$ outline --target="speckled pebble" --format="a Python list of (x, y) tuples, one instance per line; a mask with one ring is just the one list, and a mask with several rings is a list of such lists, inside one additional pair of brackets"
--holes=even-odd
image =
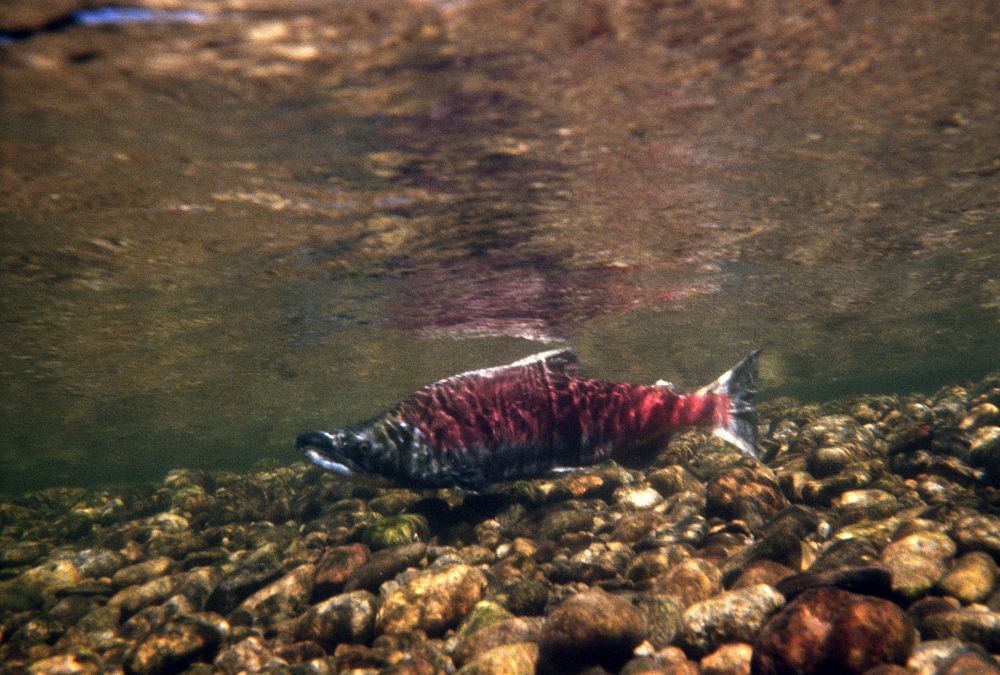
[(969, 442), (969, 462), (972, 466), (984, 468), (986, 477), (995, 485), (1000, 484), (1000, 426), (984, 426), (975, 430)]
[(963, 608), (959, 610), (936, 612), (922, 618), (919, 624), (922, 636), (927, 639), (957, 638), (964, 641), (978, 644), (990, 652), (1000, 652), (1000, 613), (989, 611), (984, 608)]
[(989, 597), (995, 585), (999, 570), (995, 562), (991, 556), (980, 551), (972, 551), (958, 558), (944, 576), (939, 580), (938, 585), (940, 590), (959, 599), (965, 603), (981, 602)]
[(701, 675), (751, 675), (751, 662), (753, 651), (752, 645), (745, 643), (734, 642), (720, 645), (716, 650), (702, 658), (699, 664)]
[(682, 603), (686, 607), (702, 600), (709, 598), (722, 590), (721, 580), (722, 575), (718, 567), (711, 562), (698, 558), (693, 558), (679, 562), (654, 580), (653, 591), (663, 594), (675, 595)]
[(777, 477), (767, 466), (758, 465), (751, 468), (741, 466), (728, 469), (710, 481), (706, 487), (706, 513), (728, 519), (742, 519), (752, 529), (756, 529), (781, 512), (788, 503), (779, 485)]
[(278, 671), (288, 668), (288, 662), (277, 657), (272, 650), (260, 637), (251, 636), (219, 652), (213, 664), (218, 671), (227, 675), (238, 675), (242, 673), (252, 673), (266, 671)]
[(193, 662), (200, 659), (214, 660), (215, 651), (223, 636), (213, 621), (204, 621), (193, 617), (170, 622), (161, 630), (156, 631), (133, 648), (125, 659), (128, 670), (139, 675), (168, 672), (178, 672)]
[(387, 596), (378, 612), (377, 619), (378, 631), (386, 633), (421, 630), (431, 635), (441, 634), (445, 629), (455, 626), (483, 596), (487, 585), (487, 579), (478, 568), (458, 564), (441, 571), (421, 574)]
[(341, 643), (367, 642), (372, 639), (378, 603), (374, 595), (367, 591), (360, 590), (346, 593), (329, 598), (310, 608), (297, 620), (294, 632), (295, 639), (315, 641), (331, 652)]
[(72, 653), (58, 654), (37, 660), (25, 671), (30, 675), (97, 675), (110, 671), (100, 656), (91, 652), (77, 651)]
[(737, 590), (725, 592), (690, 606), (684, 611), (679, 639), (686, 648), (699, 655), (706, 655), (726, 642), (747, 642), (753, 640), (768, 617), (785, 604), (784, 596), (766, 583)]
[(521, 642), (512, 644), (495, 647), (479, 654), (475, 660), (464, 666), (457, 672), (461, 675), (534, 675), (539, 657), (539, 648), (537, 644), (532, 642)]
[(939, 532), (928, 531), (911, 534), (886, 546), (882, 553), (882, 561), (892, 575), (893, 589), (905, 597), (916, 598), (930, 590), (944, 574), (956, 550), (956, 544), (946, 535)]
[(616, 502), (621, 506), (628, 509), (642, 510), (651, 509), (663, 500), (662, 496), (657, 490), (652, 487), (647, 486), (645, 487), (632, 487), (620, 488), (616, 491), (615, 496)]
[(949, 533), (958, 545), (960, 551), (977, 550), (991, 554), (996, 559), (1000, 554), (1000, 517), (988, 514), (982, 513), (967, 516), (960, 518), (954, 522)]
[(914, 649), (906, 664), (907, 668), (916, 675), (983, 675), (1000, 674), (1000, 668), (990, 654), (977, 645), (965, 642), (955, 638), (922, 640)]

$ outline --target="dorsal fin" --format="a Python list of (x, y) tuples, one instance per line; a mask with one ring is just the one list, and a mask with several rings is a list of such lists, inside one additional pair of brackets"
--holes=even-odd
[(574, 351), (567, 347), (537, 353), (508, 364), (463, 372), (443, 379), (428, 386), (433, 386), (469, 376), (479, 376), (486, 377), (495, 376), (508, 369), (524, 367), (537, 363), (544, 363), (547, 368), (554, 372), (570, 375), (577, 373), (580, 369), (579, 361)]
[(559, 372), (572, 373), (580, 369), (579, 359), (571, 347), (563, 348), (545, 351), (534, 354), (509, 364), (509, 367), (523, 366), (539, 362), (544, 362), (547, 367)]

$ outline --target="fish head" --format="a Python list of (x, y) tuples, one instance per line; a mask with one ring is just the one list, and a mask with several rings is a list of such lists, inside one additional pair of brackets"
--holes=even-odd
[(337, 429), (330, 431), (318, 431), (301, 434), (295, 441), (295, 447), (303, 452), (308, 459), (326, 469), (346, 475), (369, 471), (370, 459), (374, 443), (369, 433), (347, 429)]

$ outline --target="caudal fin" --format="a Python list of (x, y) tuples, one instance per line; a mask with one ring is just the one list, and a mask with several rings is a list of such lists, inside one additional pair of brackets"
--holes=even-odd
[(714, 430), (714, 434), (739, 448), (742, 452), (758, 457), (756, 438), (756, 405), (758, 363), (761, 349), (756, 349), (731, 369), (723, 374), (713, 382), (699, 390), (699, 394), (715, 393), (728, 395), (730, 405), (728, 419)]

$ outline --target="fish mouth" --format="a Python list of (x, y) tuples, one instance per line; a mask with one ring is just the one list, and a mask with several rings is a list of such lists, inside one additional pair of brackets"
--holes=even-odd
[(337, 447), (334, 436), (324, 431), (303, 433), (297, 437), (294, 444), (296, 449), (302, 451), (309, 460), (325, 469), (344, 475), (356, 473), (352, 463), (337, 452)]

